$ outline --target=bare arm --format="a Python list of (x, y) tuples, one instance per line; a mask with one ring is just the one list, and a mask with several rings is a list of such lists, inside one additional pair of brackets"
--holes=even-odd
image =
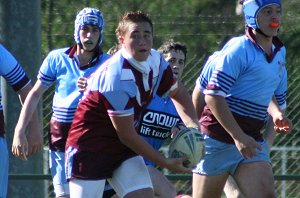
[(171, 92), (169, 96), (170, 96), (174, 104), (177, 111), (180, 116), (186, 127), (190, 127), (199, 129), (199, 125), (197, 116), (193, 105), (191, 96), (182, 84), (183, 83), (178, 82), (178, 88), (172, 92)]
[(202, 113), (205, 105), (205, 96), (200, 90), (199, 86), (197, 84), (194, 89), (192, 94), (192, 98), (193, 104), (197, 114), (198, 119), (200, 119)]
[(133, 116), (128, 116), (124, 117), (110, 117), (111, 120), (121, 142), (128, 147), (138, 154), (152, 161), (158, 165), (162, 167), (167, 168), (173, 171), (177, 172), (190, 173), (191, 171), (190, 169), (186, 168), (183, 165), (183, 161), (186, 159), (181, 158), (171, 159), (167, 159), (160, 153), (154, 149), (140, 136), (138, 134), (135, 129), (133, 124), (134, 120)]
[[(42, 95), (46, 90), (47, 88), (41, 85), (40, 81), (37, 81), (33, 88), (28, 92), (30, 90), (22, 90), (22, 96), (22, 100), (25, 101), (23, 105), (15, 130), (13, 142), (12, 149), (13, 154), (22, 159), (26, 159), (28, 155), (40, 150), (42, 146), (41, 125), (39, 121), (38, 113), (36, 110), (37, 106)], [(28, 142), (25, 133), (25, 129), (29, 126), (30, 128), (28, 135)], [(27, 91), (28, 95), (27, 94), (26, 101), (23, 93)], [(28, 148), (28, 143), (29, 141), (29, 151)]]
[(239, 151), (245, 159), (249, 159), (257, 155), (257, 153), (255, 149), (257, 149), (261, 150), (261, 146), (251, 137), (244, 133), (234, 118), (228, 106), (224, 97), (212, 95), (205, 95), (205, 100), (207, 105), (210, 109), (218, 121), (234, 140), (235, 144)]
[(274, 130), (279, 133), (282, 133), (289, 134), (293, 128), (291, 120), (287, 118), (284, 114), (284, 111), (280, 109), (276, 101), (276, 98), (273, 96), (272, 100), (269, 105), (268, 109), (268, 113), (272, 116), (274, 126)]

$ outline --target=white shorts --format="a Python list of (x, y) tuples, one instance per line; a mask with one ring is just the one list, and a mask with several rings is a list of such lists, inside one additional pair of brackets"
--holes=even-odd
[[(153, 188), (148, 170), (146, 166), (142, 157), (141, 156), (137, 156), (124, 161), (113, 173), (112, 178), (108, 178), (107, 180), (114, 189), (120, 198), (131, 192), (147, 188)], [(70, 187), (70, 196), (73, 198), (85, 198), (102, 197), (104, 189), (105, 183), (105, 179), (101, 180), (89, 180), (71, 179), (69, 183)]]
[(5, 198), (7, 193), (8, 181), (8, 176), (9, 160), (9, 156), (7, 146), (6, 139), (2, 137), (0, 137), (0, 198)]
[(64, 152), (55, 151), (49, 150), (49, 166), (52, 177), (53, 184), (54, 190), (56, 197), (62, 196), (69, 195), (69, 185), (66, 179), (65, 168), (65, 161)]

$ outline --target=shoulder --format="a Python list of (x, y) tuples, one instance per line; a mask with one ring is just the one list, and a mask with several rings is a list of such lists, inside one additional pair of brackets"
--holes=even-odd
[(63, 62), (71, 60), (70, 58), (69, 60), (69, 55), (65, 52), (69, 49), (67, 48), (62, 48), (58, 49), (55, 49), (49, 52), (45, 59), (44, 58), (43, 64), (51, 64), (56, 65), (57, 63), (63, 61), (61, 60), (65, 61)]
[(223, 47), (220, 51), (219, 56), (217, 56), (218, 61), (220, 59), (225, 61), (226, 62), (233, 62), (237, 64), (244, 65), (245, 65), (245, 63), (250, 61), (254, 58), (254, 54), (256, 54), (258, 49), (252, 41), (245, 35), (237, 37), (235, 37), (229, 40)]
[(251, 40), (246, 36), (245, 35), (243, 36), (235, 37), (229, 40), (223, 47), (221, 51), (224, 53), (235, 53), (233, 52), (239, 53), (246, 50), (250, 44), (251, 45), (254, 45), (252, 44), (251, 44)]
[(1, 64), (0, 71), (1, 75), (5, 74), (5, 73), (9, 72), (18, 65), (18, 61), (16, 59), (4, 46), (0, 45), (0, 66)]
[(1, 43), (0, 45), (0, 54), (6, 53), (10, 54), (10, 53)]
[(56, 57), (67, 56), (69, 55), (65, 52), (69, 49), (67, 48), (61, 48), (59, 49), (55, 49), (49, 52), (47, 56), (48, 58), (52, 57), (52, 58)]
[[(93, 76), (93, 79), (98, 79), (95, 81), (98, 81), (108, 86), (115, 84), (118, 84), (121, 79), (121, 76), (123, 67), (124, 59), (116, 53), (116, 54), (112, 56), (107, 58), (103, 64), (98, 68)], [(106, 55), (103, 56), (107, 57)]]
[(0, 56), (1, 62), (6, 61), (6, 59), (15, 59), (13, 55), (1, 44), (0, 45)]
[(151, 61), (153, 65), (162, 65), (167, 66), (168, 64), (161, 52), (158, 51), (154, 49), (151, 49), (150, 55), (149, 56)]

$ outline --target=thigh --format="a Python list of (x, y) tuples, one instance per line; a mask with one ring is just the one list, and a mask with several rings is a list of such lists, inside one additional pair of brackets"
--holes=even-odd
[(104, 190), (105, 180), (85, 180), (75, 179), (71, 179), (69, 183), (70, 187), (70, 197), (73, 198), (95, 198), (102, 197), (103, 192)]
[(8, 175), (9, 159), (6, 140), (5, 138), (0, 137), (0, 197), (6, 197), (7, 190), (8, 184)]
[[(144, 192), (148, 194), (148, 190), (153, 191), (152, 190), (152, 185), (149, 173), (147, 168), (141, 156), (137, 156), (124, 161), (113, 173), (113, 174), (112, 178), (107, 179), (118, 195), (119, 197), (123, 197), (128, 194), (130, 193), (131, 194), (136, 191), (145, 191), (145, 189), (149, 189)], [(147, 194), (143, 194), (146, 195), (143, 197), (147, 197)]]
[(256, 161), (258, 162), (242, 163), (241, 163), (237, 169), (235, 175), (234, 173), (234, 177), (240, 189), (245, 196), (246, 197), (267, 198), (271, 198), (275, 197), (275, 193), (274, 178), (271, 165), (269, 162), (263, 161)]
[(154, 167), (152, 166), (147, 166), (150, 175), (154, 190), (154, 193), (156, 197), (173, 198), (176, 196), (176, 190), (174, 186), (166, 177), (163, 173)]
[(224, 187), (224, 192), (226, 196), (226, 197), (233, 198), (245, 198), (243, 194), (241, 192), (237, 184), (232, 176), (229, 176)]
[(227, 173), (234, 173), (238, 165), (243, 159), (243, 158), (234, 144), (227, 144), (219, 141), (208, 136), (204, 136), (205, 140), (205, 154), (198, 164), (197, 165), (193, 170), (193, 172), (198, 174), (205, 175), (213, 176), (214, 175), (219, 175)]
[(206, 197), (215, 198), (220, 198), (222, 194), (224, 186), (229, 174), (227, 173), (216, 175), (203, 175), (195, 173), (193, 173), (193, 197), (200, 198), (208, 198)]

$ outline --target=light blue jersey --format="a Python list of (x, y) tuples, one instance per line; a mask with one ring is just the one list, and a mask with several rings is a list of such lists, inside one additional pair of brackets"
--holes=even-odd
[(267, 118), (267, 108), (275, 92), (282, 91), (280, 95), (284, 98), (286, 91), (287, 72), (285, 66), (285, 59), (286, 51), (284, 47), (280, 48), (271, 61), (266, 60), (266, 55), (262, 53), (262, 49), (253, 44), (253, 42), (246, 36), (242, 36), (230, 47), (226, 49), (222, 55), (218, 59), (214, 70), (209, 81), (208, 85), (204, 91), (205, 94), (218, 95), (225, 97), (230, 107), (231, 111), (243, 116), (248, 116), (255, 119), (264, 120)]
[[(221, 50), (213, 54), (208, 60), (196, 82), (199, 86), (201, 91), (205, 94), (212, 95), (217, 95), (225, 97), (231, 111), (246, 134), (250, 135), (257, 140), (261, 140), (262, 138), (260, 131), (268, 117), (267, 108), (274, 94), (281, 109), (285, 109), (286, 103), (287, 77), (287, 72), (285, 66), (286, 49), (276, 36), (273, 40), (273, 49), (274, 55), (271, 57), (267, 57), (262, 48), (257, 45), (251, 38), (249, 31), (247, 35), (242, 36), (231, 39)], [(226, 131), (218, 124), (216, 125), (217, 121), (209, 109), (205, 106), (204, 115), (201, 119), (201, 130), (208, 135), (218, 140), (228, 143), (233, 143), (232, 139)]]
[[(219, 51), (214, 52), (208, 59), (203, 67), (199, 77), (197, 78), (196, 83), (199, 87), (201, 92), (204, 92), (212, 75), (213, 71), (214, 71), (219, 60), (220, 56), (224, 55), (224, 54), (227, 50), (229, 48), (233, 45), (236, 44), (236, 40), (240, 38), (239, 37), (235, 37), (226, 43), (223, 48)], [(287, 74), (285, 70), (282, 80), (280, 84), (274, 92), (274, 95), (281, 110), (286, 108), (286, 101), (287, 81)]]
[[(3, 45), (0, 44), (0, 74), (13, 89), (16, 92), (27, 86), (30, 82), (30, 79), (26, 75), (24, 71), (20, 65), (10, 52), (5, 49)], [(7, 192), (8, 180), (9, 158), (6, 139), (5, 138), (4, 122), (2, 102), (1, 87), (1, 81), (0, 83), (0, 197), (6, 197)]]
[(78, 77), (83, 77), (87, 78), (105, 61), (109, 58), (109, 54), (103, 54), (99, 57), (94, 58), (100, 60), (96, 62), (94, 66), (88, 67), (84, 69), (80, 69), (77, 63), (76, 56), (72, 58), (70, 54), (67, 52), (68, 48), (64, 48), (51, 51), (45, 59), (39, 71), (38, 78), (44, 86), (48, 87), (54, 83), (55, 83), (55, 91), (53, 99), (53, 104), (52, 108), (53, 112), (52, 119), (61, 122), (72, 122), (79, 100), (82, 96), (82, 93), (78, 91), (77, 83)]
[[(181, 122), (181, 119), (172, 101), (169, 97), (165, 98), (160, 97), (156, 95), (148, 106), (146, 110), (142, 114), (140, 124), (138, 131), (139, 133), (154, 149), (159, 150), (164, 142), (171, 136), (171, 129), (179, 122)], [(144, 158), (146, 165), (154, 166), (154, 163)]]
[[(18, 91), (25, 86), (30, 83), (30, 81), (22, 68), (15, 58), (13, 57), (11, 53), (6, 50), (3, 45), (0, 44), (0, 76), (2, 76), (6, 81), (14, 90), (14, 91)], [(2, 94), (0, 90), (0, 110), (1, 112), (3, 110), (2, 101)], [(0, 82), (0, 88), (1, 90), (1, 80)], [(1, 136), (1, 131), (0, 134)]]

